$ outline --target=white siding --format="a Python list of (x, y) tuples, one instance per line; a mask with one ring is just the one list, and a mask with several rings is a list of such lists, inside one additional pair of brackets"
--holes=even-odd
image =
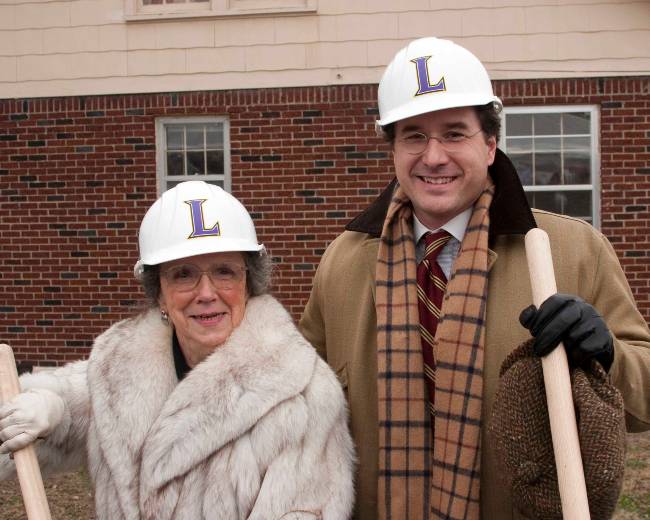
[[(230, 16), (135, 21), (127, 15), (128, 0), (0, 0), (0, 98), (161, 91), (245, 88), (377, 82), (384, 67), (398, 49), (411, 39), (431, 35), (453, 39), (473, 51), (486, 65), (493, 79), (649, 74), (650, 68), (650, 3), (646, 0), (568, 0), (492, 0), (318, 0), (316, 12)], [(241, 2), (230, 5), (253, 5)]]

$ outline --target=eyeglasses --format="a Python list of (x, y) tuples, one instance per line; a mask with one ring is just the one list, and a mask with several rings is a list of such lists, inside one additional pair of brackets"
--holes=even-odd
[(193, 264), (185, 264), (173, 266), (161, 273), (165, 278), (170, 286), (179, 291), (190, 291), (196, 288), (204, 274), (208, 276), (215, 288), (220, 289), (228, 290), (232, 289), (242, 281), (247, 268), (244, 266), (237, 264), (222, 263), (213, 265), (208, 270), (202, 270), (197, 266)]
[(458, 151), (473, 137), (483, 131), (480, 129), (472, 134), (468, 134), (455, 130), (447, 132), (440, 136), (430, 136), (421, 132), (408, 132), (403, 136), (396, 139), (400, 147), (407, 153), (413, 155), (419, 155), (425, 152), (428, 146), (430, 139), (436, 140), (445, 151), (452, 153)]

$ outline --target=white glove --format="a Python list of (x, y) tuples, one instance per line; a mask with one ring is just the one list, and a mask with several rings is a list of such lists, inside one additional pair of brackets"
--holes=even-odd
[(34, 388), (21, 393), (0, 407), (0, 454), (5, 454), (19, 450), (32, 443), (38, 438), (47, 436), (61, 421), (63, 417), (65, 406), (61, 397), (50, 390)]

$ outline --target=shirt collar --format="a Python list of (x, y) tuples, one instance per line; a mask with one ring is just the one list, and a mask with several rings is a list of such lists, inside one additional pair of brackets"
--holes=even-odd
[(472, 213), (473, 207), (469, 207), (463, 212), (456, 216), (439, 228), (434, 230), (429, 229), (421, 223), (415, 214), (413, 215), (414, 227), (413, 225), (415, 242), (417, 244), (424, 234), (430, 231), (433, 232), (443, 229), (453, 236), (458, 242), (462, 243), (466, 229)]
[(176, 334), (174, 330), (172, 340), (172, 350), (175, 369), (177, 376), (179, 381), (183, 380), (184, 378), (191, 369), (188, 364), (184, 356)]

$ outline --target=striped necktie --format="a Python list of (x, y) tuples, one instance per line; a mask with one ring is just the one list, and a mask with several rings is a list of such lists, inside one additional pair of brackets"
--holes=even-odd
[[(429, 401), (429, 408), (432, 418), (435, 416), (435, 362), (433, 352), (433, 340), (435, 336), (446, 286), (447, 279), (437, 261), (437, 257), (452, 236), (446, 231), (442, 230), (435, 233), (429, 232), (421, 239), (425, 241), (425, 256), (418, 266), (417, 271), (418, 301), (421, 341), (424, 363), (425, 380), (427, 385)], [(432, 419), (432, 429), (434, 423)]]

